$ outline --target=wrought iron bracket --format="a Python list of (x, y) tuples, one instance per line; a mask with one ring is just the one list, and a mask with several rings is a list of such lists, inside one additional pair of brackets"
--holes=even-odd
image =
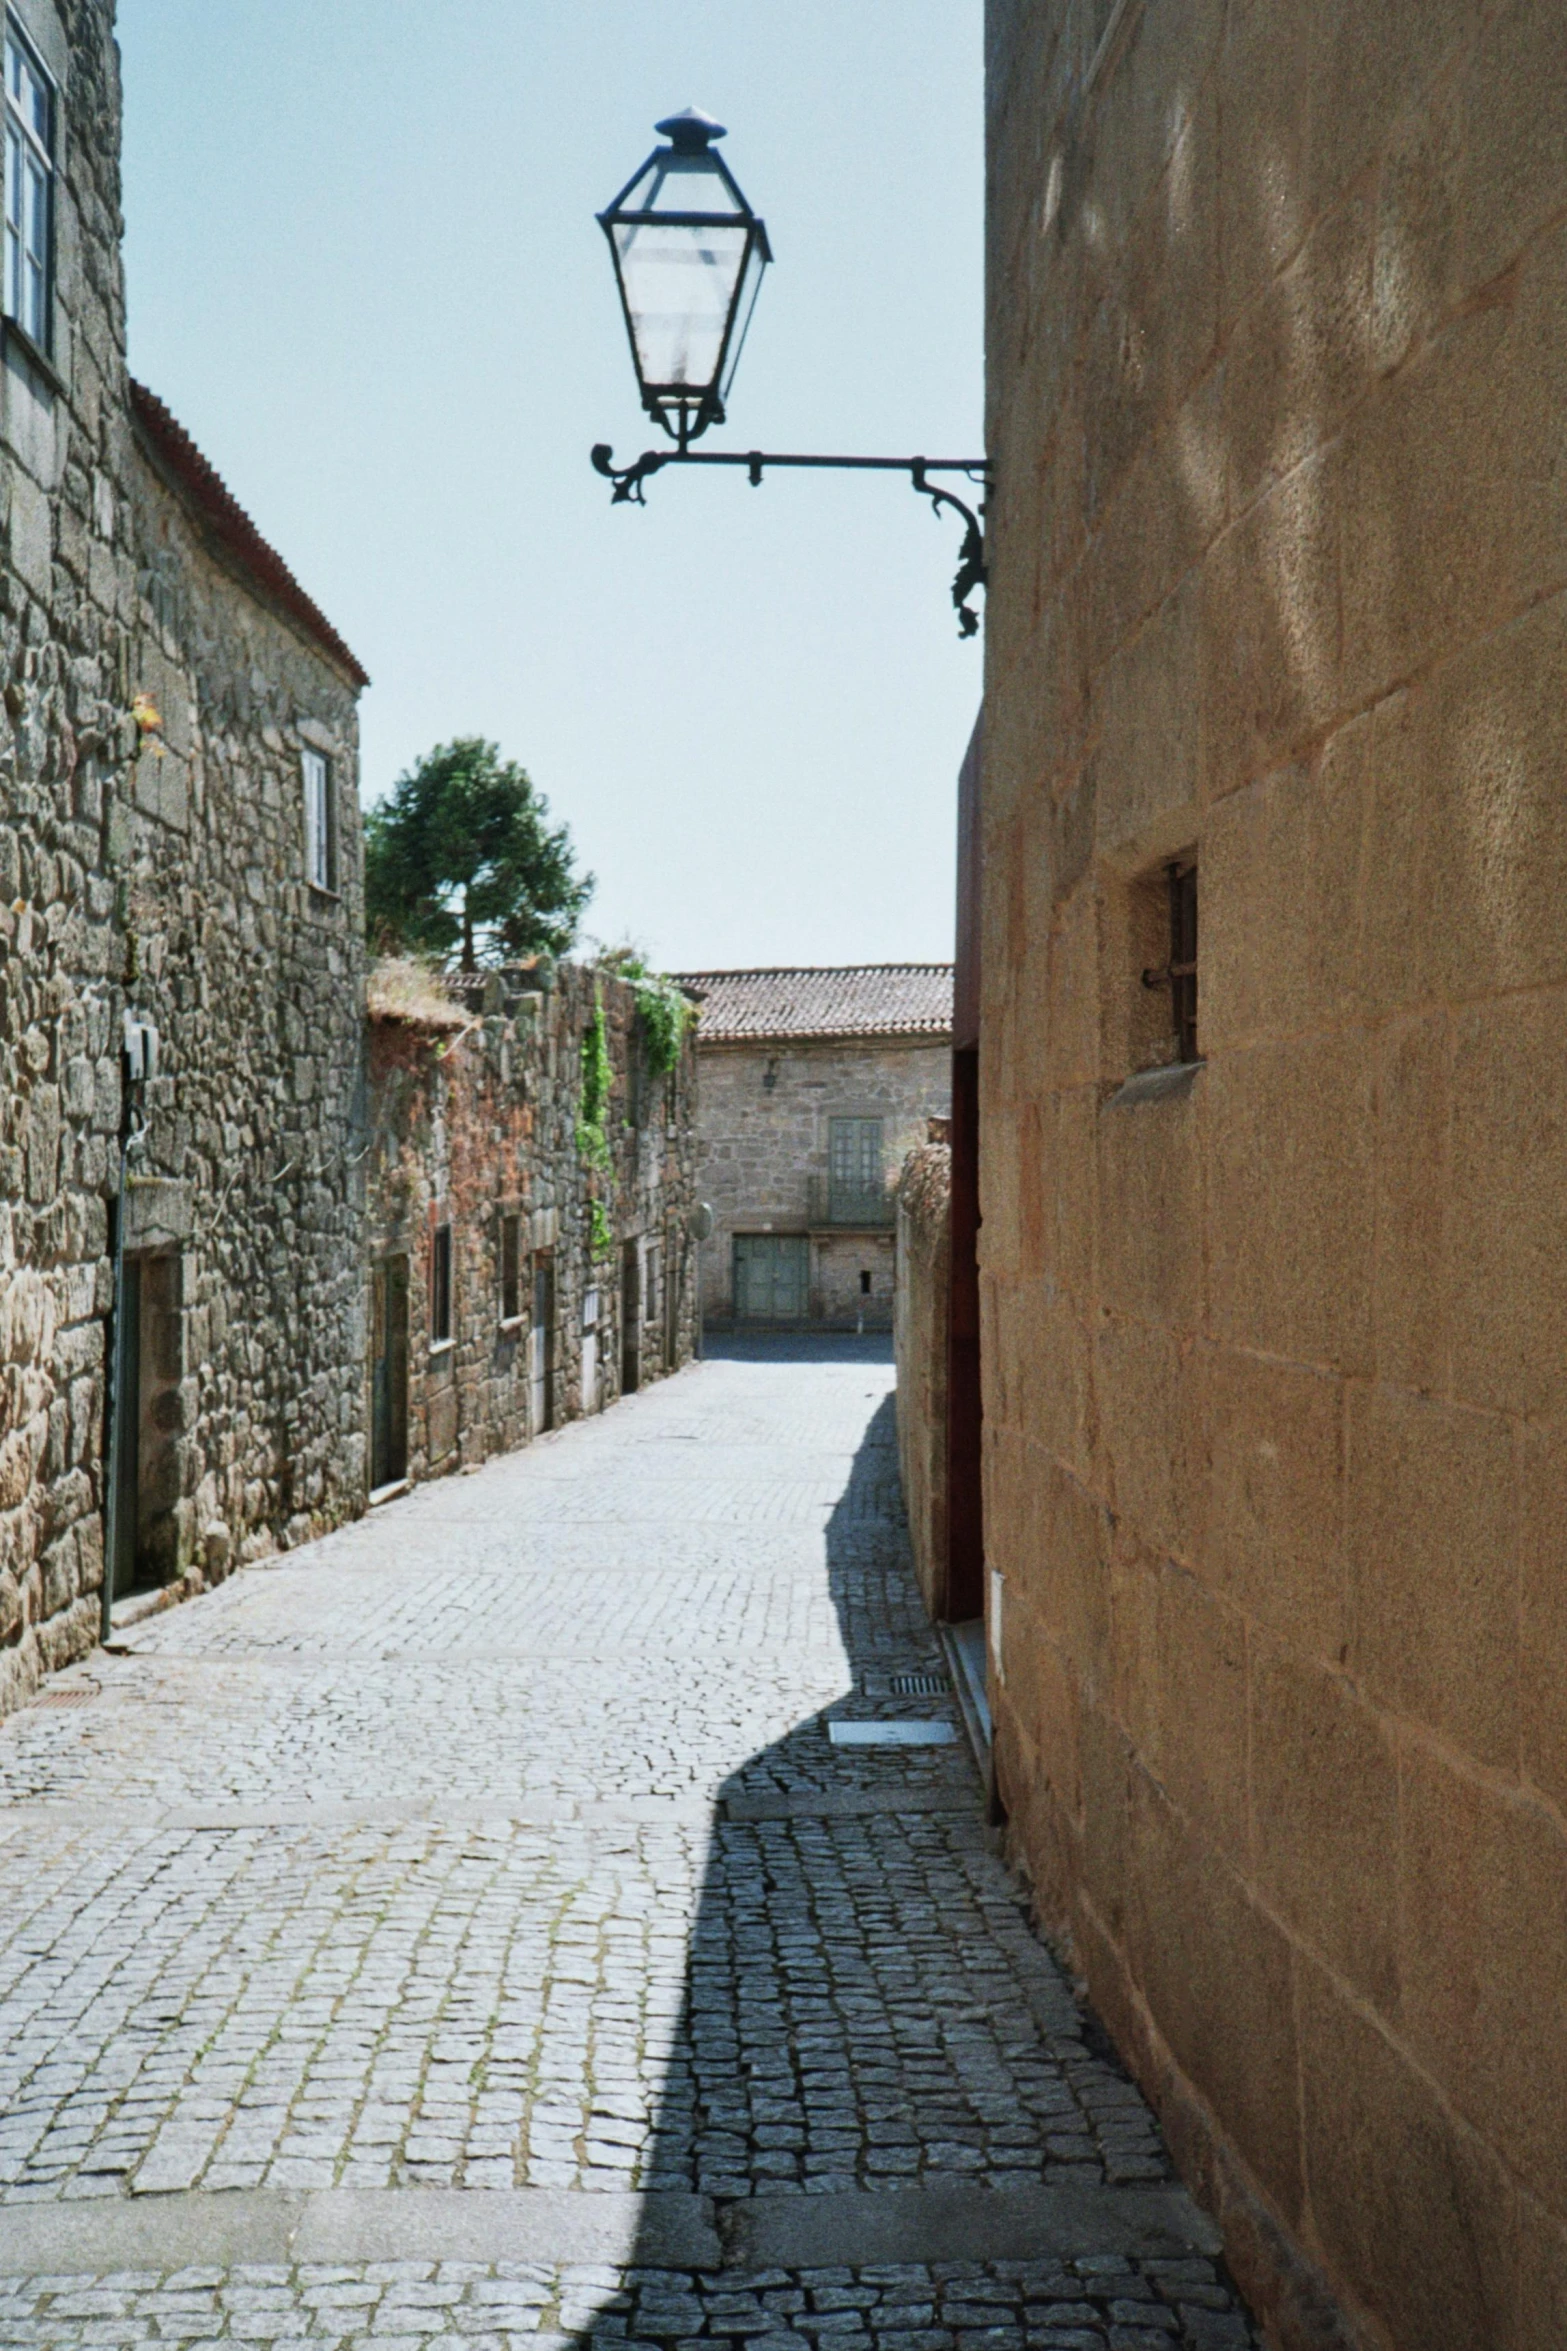
[(982, 517), (985, 510), (983, 497), (973, 505), (927, 478), (936, 473), (960, 476), (986, 490), (989, 485), (988, 461), (866, 457), (744, 451), (648, 450), (628, 466), (616, 467), (610, 445), (598, 444), (591, 451), (592, 466), (612, 484), (612, 502), (645, 505), (646, 482), (666, 466), (676, 464), (742, 466), (753, 488), (760, 485), (768, 467), (906, 472), (915, 491), (931, 500), (933, 513), (949, 506), (966, 525), (951, 595), (962, 638), (974, 636), (980, 623), (970, 599), (987, 581)]

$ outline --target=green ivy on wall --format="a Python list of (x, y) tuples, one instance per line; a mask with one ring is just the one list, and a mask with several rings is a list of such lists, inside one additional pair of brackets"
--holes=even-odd
[(600, 967), (631, 987), (641, 1024), (648, 1067), (655, 1075), (667, 1075), (677, 1066), (696, 1008), (669, 976), (651, 971), (642, 950), (629, 942), (602, 952)]
[(677, 1066), (695, 1007), (672, 980), (658, 974), (634, 976), (632, 984), (645, 1038), (649, 1067), (658, 1074), (668, 1074)]
[(581, 1096), (575, 1141), (580, 1155), (587, 1167), (608, 1173), (612, 1163), (607, 1128), (607, 1113), (613, 1077), (601, 996), (596, 995), (593, 1015), (583, 1035), (581, 1050)]

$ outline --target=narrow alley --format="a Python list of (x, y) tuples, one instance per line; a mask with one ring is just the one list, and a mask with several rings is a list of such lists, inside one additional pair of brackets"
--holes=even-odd
[[(427, 1486), (344, 1530), (137, 1626), (0, 1726), (0, 2343), (17, 2346), (250, 2340), (743, 2341), (775, 2351), (951, 2351), (1250, 2344), (1202, 2219), (1172, 2179), (1150, 2115), (1079, 2013), (986, 1836), (982, 1788), (910, 1572), (898, 1490), (888, 1349), (855, 1339), (750, 1343), (468, 1476)], [(940, 1744), (837, 1743), (831, 1724), (938, 1723)]]

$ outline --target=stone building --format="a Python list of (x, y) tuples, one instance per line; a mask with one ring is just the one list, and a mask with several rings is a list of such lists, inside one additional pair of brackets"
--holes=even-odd
[(124, 1428), (115, 1589), (205, 1573), (319, 1533), (362, 1505), (365, 1447), (358, 1391), (364, 1350), (362, 1096), (363, 927), (356, 700), (366, 675), (161, 404), (133, 383), (132, 532), (139, 590), (130, 674), (159, 715), (106, 827), (110, 866), (122, 882), (126, 996), (160, 1034), (160, 1074), (147, 1085), (126, 1200)]
[(1352, 2342), (1405, 2351), (1546, 2351), (1567, 2342), (1567, 1419), (1567, 971), (1562, 686), (1567, 660), (1567, 144), (1560, 6), (1275, 0), (988, 0), (988, 443), (993, 463), (983, 798), (984, 933), (980, 1066), (986, 1545), (999, 1783), (1044, 1916), (1066, 1940), (1279, 2345)]
[[(124, 1241), (124, 1367), (114, 1589), (194, 1580), (331, 1524), (362, 1500), (362, 1201), (353, 1167), (362, 988), (355, 701), (364, 673), (159, 403), (126, 380), (118, 211), (119, 89), (111, 0), (18, 0), (4, 11), (10, 202), (3, 279), (0, 807), (0, 1711), (93, 1641), (102, 1620), (106, 1490), (105, 1368), (119, 1235)], [(157, 1069), (132, 1089), (122, 1048), (129, 1014), (139, 1055), (156, 1032)], [(123, 1142), (131, 1143), (124, 1217), (116, 1224)]]
[[(687, 1040), (672, 1070), (656, 1068), (633, 985), (602, 970), (547, 963), (485, 976), (471, 1009), (424, 984), (409, 988), (409, 967), (383, 967), (371, 976), (368, 1057), (371, 1140), (369, 1183), (371, 1305), (368, 1386), (372, 1492), (471, 1465), (607, 1403), (689, 1360), (695, 1347), (693, 1049)], [(595, 1144), (588, 1074), (596, 1063), (608, 1082)]]
[(767, 970), (683, 974), (679, 983), (699, 999), (698, 1189), (714, 1213), (714, 1232), (702, 1249), (703, 1314), (712, 1324), (891, 1329), (893, 1308), (895, 1180), (905, 1152), (926, 1139), (928, 1119), (947, 1112), (950, 1088), (951, 965), (878, 965), (835, 969)]

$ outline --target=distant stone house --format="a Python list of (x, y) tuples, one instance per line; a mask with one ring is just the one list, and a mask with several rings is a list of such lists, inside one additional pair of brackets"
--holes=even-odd
[[(694, 1051), (688, 1042), (671, 1072), (652, 1069), (632, 986), (586, 967), (543, 965), (484, 974), (471, 1010), (431, 989), (398, 992), (399, 966), (372, 974), (368, 1021), (370, 1325), (367, 1395), (372, 1493), (477, 1463), (602, 1406), (689, 1360), (693, 1351)], [(600, 1040), (610, 1074), (598, 1147), (585, 1129), (585, 1068)]]
[(686, 973), (680, 983), (699, 998), (698, 1188), (714, 1213), (714, 1232), (703, 1248), (703, 1314), (715, 1325), (890, 1329), (892, 1323), (895, 1207), (892, 1187), (907, 1150), (926, 1139), (928, 1121), (949, 1111), (953, 966), (925, 964)]
[[(111, 1334), (124, 1334), (112, 1589), (193, 1582), (332, 1524), (362, 1503), (363, 1213), (357, 1154), (362, 968), (355, 704), (364, 672), (161, 405), (126, 378), (118, 208), (120, 95), (111, 0), (15, 0), (4, 12), (8, 200), (0, 305), (0, 1713), (95, 1639), (102, 1621), (108, 1491), (105, 1369)], [(141, 1055), (157, 1037), (157, 1068), (131, 1084), (126, 1015)], [(121, 1150), (130, 1140), (129, 1177), (120, 1215)]]

